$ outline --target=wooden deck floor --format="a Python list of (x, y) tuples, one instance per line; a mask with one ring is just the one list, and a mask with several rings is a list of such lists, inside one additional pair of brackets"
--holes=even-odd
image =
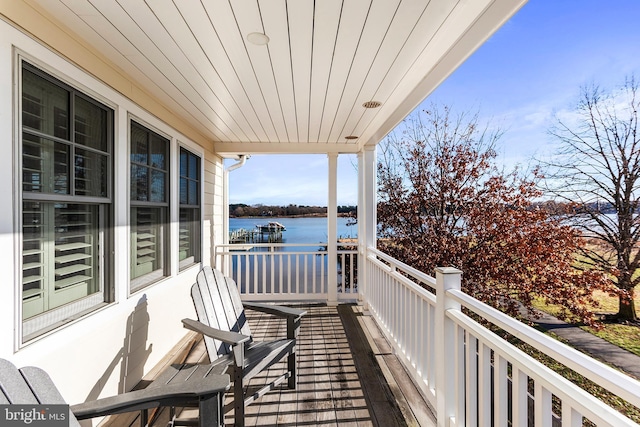
[[(246, 426), (378, 426), (382, 427), (403, 426), (435, 426), (433, 413), (416, 389), (375, 324), (372, 318), (363, 314), (360, 307), (353, 305), (330, 307), (323, 305), (304, 305), (309, 314), (303, 318), (298, 344), (298, 389), (289, 391), (284, 384), (265, 395), (246, 408)], [(150, 380), (169, 364), (178, 361), (204, 363), (208, 360), (203, 342), (196, 334), (189, 334), (174, 349), (145, 379)], [(286, 336), (286, 324), (272, 316), (248, 311), (249, 321), (256, 341)], [(138, 414), (133, 413), (108, 418), (102, 423), (103, 427), (139, 426)], [(252, 380), (248, 387), (257, 387), (282, 373), (285, 368), (283, 364), (273, 366), (270, 370)], [(162, 409), (153, 414), (155, 426), (164, 427), (169, 419), (169, 410)], [(226, 397), (225, 424), (233, 426), (233, 412), (230, 393)]]

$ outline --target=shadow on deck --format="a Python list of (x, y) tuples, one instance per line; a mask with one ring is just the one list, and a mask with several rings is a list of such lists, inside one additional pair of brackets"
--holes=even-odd
[[(298, 389), (289, 391), (284, 384), (265, 395), (246, 408), (246, 426), (261, 426), (435, 426), (435, 420), (432, 410), (418, 391), (380, 332), (372, 318), (363, 314), (361, 307), (353, 305), (330, 307), (323, 305), (304, 305), (309, 314), (303, 318), (298, 343)], [(147, 375), (140, 386), (145, 386), (167, 366), (174, 362), (206, 363), (208, 359), (202, 339), (194, 333), (189, 333), (160, 364)], [(270, 315), (248, 311), (249, 322), (255, 339), (260, 340), (286, 336), (286, 323)], [(139, 426), (139, 414), (131, 413), (107, 418), (100, 424), (104, 427)], [(248, 388), (258, 388), (284, 372), (285, 361), (249, 381)], [(151, 415), (153, 426), (166, 426), (169, 419), (169, 408), (162, 408)], [(233, 410), (231, 392), (226, 397), (225, 425), (233, 425)], [(182, 416), (198, 416), (192, 409), (185, 409)]]

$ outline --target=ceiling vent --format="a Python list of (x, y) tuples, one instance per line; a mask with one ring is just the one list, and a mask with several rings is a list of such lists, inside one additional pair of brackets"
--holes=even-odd
[(373, 101), (368, 101), (363, 104), (363, 107), (368, 108), (377, 108), (381, 106), (382, 105), (381, 102), (375, 101), (371, 100)]

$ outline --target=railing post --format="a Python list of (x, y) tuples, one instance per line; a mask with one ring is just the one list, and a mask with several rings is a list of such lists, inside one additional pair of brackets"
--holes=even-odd
[(445, 315), (449, 309), (460, 310), (460, 304), (447, 296), (448, 290), (461, 288), (461, 271), (451, 267), (439, 267), (435, 268), (436, 276), (436, 294), (437, 302), (436, 306), (435, 331), (436, 410), (437, 427), (448, 427), (452, 425), (451, 420), (455, 419), (456, 409), (456, 403), (455, 388), (456, 384), (455, 371), (455, 326), (454, 322)]

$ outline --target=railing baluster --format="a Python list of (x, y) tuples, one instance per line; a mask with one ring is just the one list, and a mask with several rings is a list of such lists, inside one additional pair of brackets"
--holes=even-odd
[(326, 281), (325, 280), (325, 264), (324, 257), (327, 255), (322, 255), (320, 261), (320, 269), (321, 273), (320, 282), (319, 284), (320, 288), (317, 292), (323, 293), (327, 292), (328, 294), (328, 288), (326, 289), (321, 289), (324, 287), (328, 287), (328, 285)]
[(263, 255), (261, 258), (262, 272), (260, 280), (260, 282), (262, 290), (262, 294), (266, 294), (267, 280), (267, 265), (266, 258), (264, 258), (268, 255)]
[(455, 336), (454, 363), (455, 369), (454, 373), (455, 377), (455, 389), (454, 396), (455, 400), (454, 407), (455, 412), (454, 413), (456, 424), (458, 426), (467, 426), (465, 407), (465, 381), (466, 377), (465, 362), (465, 332), (463, 328), (456, 325), (455, 328)]
[(567, 402), (563, 401), (561, 406), (562, 414), (562, 427), (583, 427), (583, 419), (582, 415), (571, 406)]
[(410, 347), (410, 356), (411, 364), (417, 369), (417, 359), (418, 351), (417, 346), (418, 340), (417, 331), (421, 326), (418, 322), (418, 297), (413, 293), (409, 293), (410, 303), (410, 312), (409, 319), (408, 323), (410, 327), (410, 333), (409, 337)]
[(293, 282), (294, 281), (295, 267), (295, 260), (298, 254), (287, 254), (287, 278), (285, 282), (286, 284), (286, 289), (282, 292), (288, 295), (295, 293), (295, 286)]
[(308, 280), (308, 261), (309, 255), (305, 255), (304, 260), (304, 293), (308, 293), (308, 285), (309, 287)]
[(552, 427), (552, 393), (544, 387), (542, 385), (539, 381), (536, 381), (534, 388), (534, 427)]
[(483, 426), (487, 426), (491, 425), (491, 419), (492, 401), (491, 397), (492, 393), (491, 362), (491, 349), (480, 340), (479, 346), (478, 381), (478, 413), (479, 425)]
[(283, 270), (283, 264), (284, 258), (283, 254), (278, 254), (279, 273), (278, 276), (278, 285), (277, 289), (274, 289), (274, 293), (282, 293), (284, 292), (283, 285), (284, 284), (283, 277), (284, 275), (281, 273), (285, 270)]
[(508, 415), (508, 403), (509, 399), (507, 387), (507, 360), (498, 354), (494, 354), (494, 360), (493, 364), (494, 376), (493, 382), (494, 386), (494, 427), (507, 427)]
[(338, 278), (336, 283), (338, 288), (338, 293), (341, 293), (345, 291), (345, 257), (343, 253), (339, 252), (338, 253), (338, 262), (339, 266), (338, 273)]
[(529, 400), (528, 385), (528, 376), (518, 368), (512, 365), (512, 425), (516, 426), (519, 425), (525, 426), (528, 422), (528, 404)]
[(435, 307), (429, 303), (427, 310), (428, 325), (427, 336), (428, 347), (427, 348), (427, 354), (428, 372), (428, 380), (429, 386), (431, 393), (435, 395), (435, 357), (432, 356), (435, 352)]
[(416, 368), (422, 381), (428, 384), (428, 375), (427, 360), (426, 356), (429, 343), (428, 338), (428, 334), (424, 334), (424, 336), (419, 336), (420, 332), (427, 328), (428, 332), (427, 316), (428, 304), (422, 299), (418, 297), (418, 303), (419, 311), (417, 321), (417, 323), (421, 326), (415, 329), (418, 335), (418, 339), (417, 343), (418, 347), (417, 352), (418, 350), (417, 364)]
[(320, 256), (322, 255), (311, 258), (311, 260), (312, 280), (312, 293), (317, 293), (318, 291), (317, 284), (319, 277), (319, 265), (318, 260)]
[(272, 245), (270, 248), (269, 246), (270, 255), (269, 253), (270, 267), (270, 277), (268, 291), (267, 293), (272, 293), (274, 292), (275, 282), (275, 256), (274, 251)]
[(253, 269), (253, 274), (252, 293), (257, 295), (258, 291), (258, 283), (262, 283), (259, 277), (259, 269), (258, 267), (259, 263), (259, 259), (257, 254), (258, 253), (254, 254), (253, 263), (254, 268)]
[[(464, 331), (466, 335), (465, 340), (465, 365), (466, 369), (465, 384), (465, 390), (466, 426), (471, 427), (478, 427), (478, 362), (478, 339), (468, 331)], [(516, 425), (527, 425), (525, 424), (513, 424)]]

